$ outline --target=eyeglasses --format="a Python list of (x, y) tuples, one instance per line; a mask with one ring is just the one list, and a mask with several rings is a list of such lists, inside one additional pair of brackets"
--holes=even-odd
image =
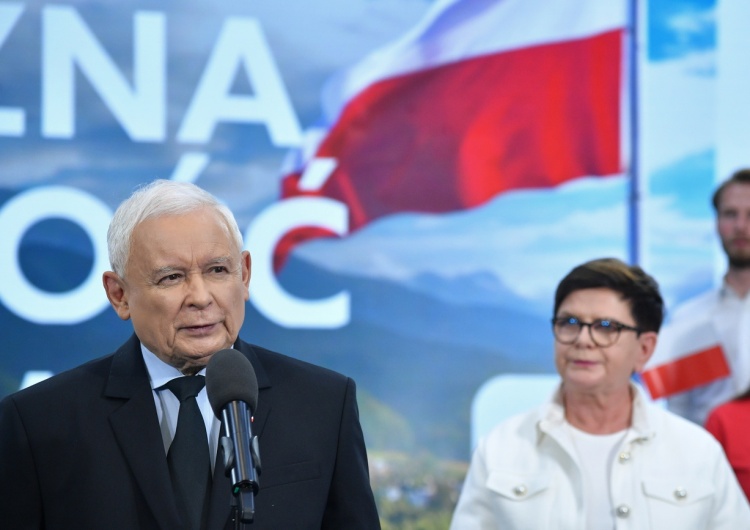
[(603, 319), (595, 320), (589, 323), (580, 321), (577, 317), (554, 317), (552, 321), (554, 335), (557, 341), (566, 345), (574, 343), (577, 339), (583, 327), (588, 326), (590, 337), (595, 344), (600, 347), (607, 347), (616, 343), (622, 330), (632, 331), (639, 335), (641, 332), (640, 328), (630, 326), (610, 319)]

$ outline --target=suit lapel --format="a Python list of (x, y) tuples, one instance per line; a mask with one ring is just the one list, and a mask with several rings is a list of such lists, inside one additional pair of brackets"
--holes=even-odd
[(256, 376), (258, 382), (259, 394), (257, 410), (253, 412), (253, 420), (252, 427), (254, 435), (260, 437), (270, 414), (272, 402), (272, 386), (271, 381), (263, 365), (251, 345), (242, 341), (238, 340), (235, 348), (242, 352), (250, 361), (253, 366)]
[(125, 404), (110, 415), (109, 420), (122, 452), (149, 507), (160, 526), (166, 530), (179, 527), (180, 522), (167, 465), (152, 392), (137, 338), (133, 337), (115, 353), (105, 392), (106, 397), (126, 399)]

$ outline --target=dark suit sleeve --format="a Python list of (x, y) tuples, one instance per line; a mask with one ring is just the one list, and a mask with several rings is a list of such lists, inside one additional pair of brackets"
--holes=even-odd
[(17, 530), (39, 529), (43, 527), (41, 497), (32, 450), (21, 418), (12, 398), (8, 397), (0, 402), (0, 527)]
[(352, 379), (348, 378), (338, 440), (338, 449), (334, 473), (322, 525), (324, 529), (356, 529), (360, 530), (380, 529), (380, 523), (369, 479), (368, 463), (363, 433), (361, 428), (356, 398), (356, 386)]

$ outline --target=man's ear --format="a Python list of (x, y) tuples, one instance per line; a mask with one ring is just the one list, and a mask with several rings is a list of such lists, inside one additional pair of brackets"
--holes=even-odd
[(122, 320), (126, 320), (130, 319), (130, 312), (126, 287), (122, 279), (115, 273), (111, 271), (106, 271), (102, 278), (105, 291), (108, 299), (111, 305), (117, 314)]
[(251, 275), (251, 266), (252, 260), (249, 251), (244, 250), (241, 255), (242, 281), (246, 289), (245, 296), (245, 301), (248, 301), (249, 297), (249, 286)]

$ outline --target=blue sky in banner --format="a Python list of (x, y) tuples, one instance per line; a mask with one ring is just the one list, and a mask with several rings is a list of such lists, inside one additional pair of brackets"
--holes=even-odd
[(647, 3), (648, 23), (647, 27), (648, 35), (648, 56), (651, 61), (668, 61), (694, 54), (700, 51), (713, 51), (716, 45), (716, 37), (715, 14), (716, 0), (651, 0)]

